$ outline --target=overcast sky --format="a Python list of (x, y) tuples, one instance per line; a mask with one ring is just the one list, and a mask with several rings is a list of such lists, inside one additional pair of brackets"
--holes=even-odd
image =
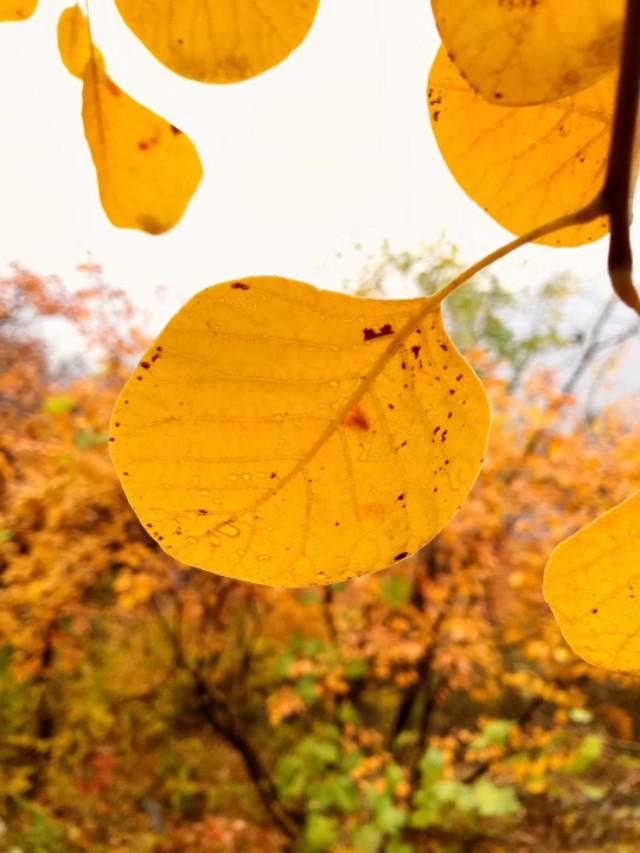
[[(321, 0), (319, 14), (307, 41), (282, 65), (244, 84), (223, 87), (194, 83), (172, 74), (155, 60), (126, 28), (110, 0), (92, 0), (93, 37), (106, 56), (109, 74), (127, 92), (187, 132), (199, 148), (206, 175), (182, 222), (166, 235), (156, 237), (111, 227), (99, 204), (94, 173), (80, 119), (81, 84), (64, 69), (57, 52), (55, 23), (66, 2), (46, 0), (30, 22), (0, 25), (0, 83), (3, 123), (0, 139), (0, 263), (15, 260), (40, 273), (58, 273), (72, 281), (75, 267), (89, 256), (103, 265), (109, 283), (128, 288), (137, 304), (152, 309), (154, 331), (189, 297), (204, 286), (233, 277), (272, 273), (298, 278), (328, 288), (339, 288), (345, 275), (356, 270), (348, 249), (356, 242), (373, 251), (387, 237), (401, 250), (445, 236), (461, 246), (463, 257), (471, 262), (509, 237), (463, 194), (442, 163), (430, 130), (425, 100), (426, 79), (438, 42), (427, 0)], [(527, 247), (496, 270), (515, 285), (534, 282), (569, 268), (587, 285), (595, 306), (606, 297), (605, 240), (596, 245), (573, 250)], [(347, 260), (331, 261), (346, 250)]]

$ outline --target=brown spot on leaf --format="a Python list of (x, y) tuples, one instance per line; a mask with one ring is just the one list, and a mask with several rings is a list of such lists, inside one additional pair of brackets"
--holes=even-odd
[(373, 339), (390, 335), (395, 334), (391, 324), (383, 324), (378, 331), (372, 328), (367, 328), (363, 329), (363, 333), (364, 341), (368, 341)]
[(238, 281), (231, 284), (231, 288), (233, 289), (242, 290), (249, 290), (250, 286), (243, 282)]
[(343, 421), (343, 423), (346, 427), (365, 431), (370, 429), (370, 424), (363, 410), (359, 404), (356, 404), (346, 416)]

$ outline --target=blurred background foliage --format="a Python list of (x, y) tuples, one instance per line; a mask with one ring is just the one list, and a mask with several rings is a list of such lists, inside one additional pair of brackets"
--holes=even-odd
[[(548, 282), (534, 292), (513, 290), (490, 274), (461, 290), (446, 306), (451, 332), (486, 382), (494, 412), (490, 452), (473, 494), (445, 531), (418, 555), (381, 574), (326, 588), (280, 591), (242, 584), (181, 566), (162, 554), (137, 521), (121, 494), (106, 451), (106, 428), (111, 407), (143, 339), (126, 296), (103, 283), (99, 269), (87, 267), (87, 288), (71, 293), (59, 281), (16, 268), (0, 287), (0, 849), (38, 853), (77, 851), (340, 851), (350, 853), (433, 851), (638, 850), (640, 844), (638, 682), (591, 669), (570, 653), (541, 598), (541, 575), (547, 555), (556, 543), (635, 490), (640, 480), (640, 422), (637, 405), (628, 400), (598, 411), (586, 380), (599, 383), (637, 326), (610, 327), (612, 308), (605, 304), (587, 333), (573, 330), (567, 306), (575, 286), (565, 279)], [(358, 293), (388, 296), (398, 277), (414, 293), (433, 291), (459, 267), (456, 253), (446, 245), (398, 255), (386, 247), (364, 263)], [(77, 339), (88, 358), (62, 359), (52, 341)], [(566, 367), (561, 381), (549, 368), (549, 356), (562, 352)]]

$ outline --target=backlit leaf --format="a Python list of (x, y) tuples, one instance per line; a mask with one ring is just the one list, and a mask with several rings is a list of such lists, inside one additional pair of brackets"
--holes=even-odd
[[(451, 172), (465, 192), (505, 228), (519, 236), (557, 217), (569, 214), (590, 202), (601, 189), (605, 175), (615, 94), (615, 74), (609, 75), (594, 86), (571, 97), (539, 106), (503, 107), (488, 104), (468, 86), (444, 51), (440, 50), (433, 65), (429, 82), (428, 99), (432, 125), (437, 142)], [(587, 224), (572, 226), (545, 237), (540, 242), (558, 246), (573, 246), (596, 240), (608, 232), (607, 217), (600, 217)]]
[(4, 22), (13, 21), (20, 21), (28, 19), (34, 12), (37, 7), (38, 0), (0, 0), (0, 21)]
[(284, 279), (265, 277), (213, 286), (193, 298), (170, 322), (129, 379), (115, 407), (111, 427), (113, 460), (128, 498), (143, 524), (167, 552), (184, 562), (220, 574), (276, 586), (301, 586), (332, 583), (383, 568), (413, 552), (437, 534), (457, 510), (476, 478), (484, 452), (489, 420), (488, 404), (482, 385), (446, 335), (439, 311), (430, 311), (415, 329), (412, 318), (427, 304), (422, 300), (389, 301), (357, 299)]
[(640, 492), (613, 509), (556, 547), (551, 556), (545, 572), (544, 594), (567, 641), (578, 655), (591, 664), (610, 670), (640, 674), (640, 622), (638, 616), (640, 597)]
[(590, 86), (614, 69), (619, 58), (624, 6), (624, 0), (510, 0), (432, 0), (434, 15), (445, 48), (467, 81), (486, 101), (506, 105), (535, 104), (566, 97)]
[(83, 118), (85, 133), (96, 169), (101, 200), (108, 217), (114, 225), (159, 234), (173, 227), (181, 218), (202, 177), (202, 166), (194, 145), (183, 132), (130, 97), (112, 81), (106, 72), (101, 54), (91, 43), (86, 21), (78, 7), (64, 11), (59, 23), (58, 40), (62, 58), (69, 71), (83, 80)]
[(180, 4), (172, 0), (115, 0), (126, 23), (151, 52), (163, 63), (177, 73), (203, 82), (232, 83), (253, 77), (283, 61), (305, 38), (315, 17), (320, 0), (192, 0), (181, 0)]
[(103, 64), (103, 58), (96, 46), (92, 44), (86, 18), (79, 7), (75, 5), (67, 8), (61, 13), (58, 23), (57, 33), (59, 53), (65, 66), (72, 75), (82, 79), (86, 67), (93, 55), (94, 60)]

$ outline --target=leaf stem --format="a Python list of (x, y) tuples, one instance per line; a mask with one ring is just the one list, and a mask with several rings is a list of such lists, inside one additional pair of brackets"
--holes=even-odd
[(625, 304), (640, 314), (640, 298), (632, 282), (632, 252), (629, 233), (632, 214), (631, 210), (634, 185), (634, 153), (640, 101), (640, 0), (627, 0), (620, 70), (617, 89), (613, 128), (608, 160), (608, 169), (602, 194), (610, 222), (609, 272), (614, 290)]
[(474, 264), (438, 291), (427, 300), (427, 304), (421, 309), (417, 322), (421, 320), (427, 313), (440, 305), (449, 296), (476, 274), (524, 245), (567, 227), (578, 224), (583, 224), (591, 221), (601, 215), (605, 211), (604, 197), (600, 194), (584, 207), (542, 225), (513, 240), (497, 249)]

